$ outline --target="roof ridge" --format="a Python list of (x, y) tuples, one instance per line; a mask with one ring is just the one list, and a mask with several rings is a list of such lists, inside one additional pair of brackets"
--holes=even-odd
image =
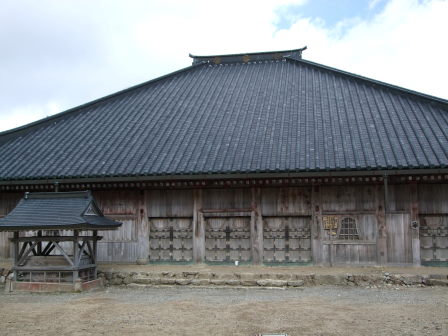
[(300, 48), (283, 50), (277, 51), (268, 51), (260, 52), (240, 53), (225, 54), (205, 55), (201, 56), (197, 55), (189, 54), (189, 57), (194, 58), (200, 58), (217, 57), (234, 56), (255, 55), (266, 54), (285, 53), (303, 51), (307, 49), (307, 46)]
[(313, 66), (329, 71), (336, 72), (340, 74), (360, 80), (366, 81), (372, 84), (382, 86), (408, 94), (420, 97), (429, 100), (433, 102), (441, 103), (448, 106), (448, 100), (443, 98), (423, 93), (396, 85), (391, 84), (378, 80), (360, 75), (350, 72), (318, 63), (303, 59), (303, 58), (298, 59), (293, 57), (285, 56), (285, 59), (296, 62), (301, 62), (305, 64)]
[(83, 191), (79, 191), (57, 192), (26, 192), (24, 198), (27, 199), (41, 199), (68, 198), (92, 198), (91, 192), (89, 190), (85, 190)]
[(193, 58), (193, 65), (201, 62), (207, 62), (215, 64), (238, 63), (247, 63), (251, 61), (278, 60), (285, 59), (286, 57), (297, 58), (302, 58), (302, 52), (308, 48), (306, 47), (295, 49), (276, 51), (259, 52), (245, 53), (231, 54), (217, 55), (212, 55), (200, 56), (189, 54), (189, 57)]
[(12, 138), (29, 132), (37, 128), (71, 114), (80, 113), (85, 108), (96, 104), (111, 98), (140, 88), (168, 78), (175, 75), (188, 71), (208, 63), (206, 62), (199, 62), (172, 72), (132, 86), (93, 100), (58, 113), (32, 122), (15, 128), (0, 132), (0, 145)]

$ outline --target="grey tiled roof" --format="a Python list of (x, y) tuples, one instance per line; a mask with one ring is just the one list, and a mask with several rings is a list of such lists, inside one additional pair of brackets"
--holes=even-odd
[(201, 63), (84, 105), (38, 123), (0, 135), (0, 180), (125, 176), (145, 176), (279, 172), (444, 168), (448, 167), (448, 101), (399, 88), (300, 59), (283, 57), (277, 60), (215, 64), (211, 62)]
[[(90, 193), (91, 192), (70, 192), (54, 193), (28, 193), (8, 215), (0, 220), (0, 231), (27, 230), (36, 230), (41, 229), (45, 230), (62, 229), (91, 229), (96, 230), (113, 229), (121, 226), (121, 223), (105, 218), (97, 207)], [(90, 207), (94, 208), (94, 212), (89, 211)]]

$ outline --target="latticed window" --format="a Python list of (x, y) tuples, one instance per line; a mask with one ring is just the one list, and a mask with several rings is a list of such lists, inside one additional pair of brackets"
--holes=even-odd
[(352, 240), (358, 240), (359, 236), (357, 228), (355, 219), (350, 217), (346, 217), (342, 219), (340, 226), (339, 235), (339, 239)]

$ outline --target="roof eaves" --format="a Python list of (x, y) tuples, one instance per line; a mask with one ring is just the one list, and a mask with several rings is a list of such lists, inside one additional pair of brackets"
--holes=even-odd
[(356, 74), (314, 62), (308, 60), (292, 58), (287, 56), (285, 59), (294, 62), (302, 63), (322, 69), (329, 71), (338, 73), (356, 79), (368, 82), (375, 85), (378, 85), (401, 92), (409, 95), (413, 95), (434, 102), (440, 103), (446, 107), (448, 107), (448, 100), (438, 97), (426, 94), (394, 85), (367, 77)]
[(57, 180), (51, 179), (34, 179), (31, 177), (26, 179), (6, 180), (0, 179), (0, 185), (10, 185), (51, 184), (55, 182), (65, 183), (126, 182), (157, 181), (167, 180), (202, 179), (248, 178), (265, 178), (269, 177), (276, 178), (282, 177), (333, 176), (337, 176), (342, 173), (345, 177), (347, 175), (360, 176), (367, 174), (370, 175), (377, 175), (424, 174), (448, 174), (448, 167), (445, 163), (437, 166), (431, 166), (419, 165), (401, 168), (397, 167), (389, 167), (383, 166), (373, 167), (347, 168), (343, 167), (335, 168), (329, 168), (276, 171), (254, 170), (239, 172), (232, 171), (219, 173), (215, 172), (199, 172), (193, 173), (164, 175), (160, 174), (144, 174), (132, 177), (124, 175), (120, 177), (109, 177), (93, 178), (89, 176), (84, 176), (78, 179), (61, 179)]

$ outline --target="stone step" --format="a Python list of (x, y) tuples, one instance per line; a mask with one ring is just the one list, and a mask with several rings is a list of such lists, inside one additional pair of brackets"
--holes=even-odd
[(432, 286), (448, 286), (448, 279), (429, 279), (428, 284)]
[(298, 274), (276, 273), (224, 273), (202, 272), (124, 272), (99, 271), (99, 276), (103, 278), (106, 285), (113, 286), (156, 286), (160, 285), (183, 286), (223, 286), (278, 287), (297, 287), (323, 285), (331, 285), (354, 286), (372, 287), (385, 285), (390, 286), (446, 286), (448, 281), (446, 277), (441, 276), (437, 279), (433, 279), (426, 275), (396, 274), (392, 274), (385, 272), (381, 274)]

